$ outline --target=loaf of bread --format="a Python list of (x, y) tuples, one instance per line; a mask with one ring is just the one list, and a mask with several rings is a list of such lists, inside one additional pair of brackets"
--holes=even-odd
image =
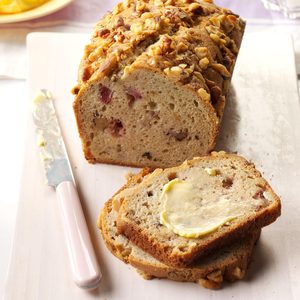
[[(210, 253), (215, 249), (219, 249), (226, 246), (252, 232), (275, 221), (280, 214), (281, 206), (279, 197), (273, 191), (271, 187), (251, 163), (239, 156), (222, 152), (217, 153), (213, 152), (210, 156), (195, 158), (182, 164), (178, 167), (168, 168), (164, 170), (158, 169), (144, 177), (143, 181), (137, 186), (127, 189), (113, 198), (114, 207), (120, 206), (117, 222), (117, 226), (119, 233), (124, 235), (133, 243), (165, 264), (177, 267), (189, 266), (199, 258)], [(195, 231), (193, 236), (182, 235), (182, 232), (187, 229), (195, 216), (197, 222), (203, 220), (207, 223), (219, 218), (224, 212), (226, 217), (224, 222), (214, 227), (208, 224), (212, 228), (200, 236), (195, 236)], [(181, 183), (180, 197), (168, 203), (174, 203), (168, 216), (169, 224), (162, 223), (162, 217), (167, 204), (162, 202), (162, 194), (172, 187), (168, 184), (172, 181), (173, 186), (177, 183)], [(184, 194), (187, 185), (193, 189), (189, 195), (189, 190)], [(180, 223), (177, 227), (170, 221), (174, 219)], [(171, 216), (173, 210), (175, 209), (176, 216)], [(175, 231), (175, 227), (180, 229), (182, 231)], [(188, 215), (187, 220), (182, 219)]]
[(186, 159), (204, 155), (211, 151), (214, 147), (218, 133), (225, 103), (225, 97), (232, 74), (241, 42), (245, 24), (238, 16), (226, 9), (218, 7), (208, 0), (199, 2), (194, 0), (126, 0), (119, 4), (96, 25), (90, 44), (86, 46), (84, 56), (80, 65), (78, 84), (73, 90), (76, 95), (74, 106), (77, 123), (86, 159), (90, 162), (100, 162), (135, 166), (168, 167), (181, 163)]
[(129, 264), (136, 268), (141, 275), (146, 279), (159, 278), (166, 278), (177, 281), (190, 282), (195, 282), (206, 288), (215, 289), (222, 287), (223, 281), (233, 281), (242, 279), (245, 275), (251, 258), (255, 242), (259, 239), (260, 230), (251, 233), (243, 239), (236, 241), (229, 246), (216, 251), (207, 257), (196, 262), (193, 266), (185, 268), (180, 268), (172, 267), (162, 263), (147, 253), (142, 250), (131, 242), (124, 236), (117, 233), (116, 225), (117, 211), (112, 208), (112, 200), (108, 200), (105, 205), (98, 221), (98, 225), (101, 230), (103, 238), (107, 247), (111, 253), (124, 262)]

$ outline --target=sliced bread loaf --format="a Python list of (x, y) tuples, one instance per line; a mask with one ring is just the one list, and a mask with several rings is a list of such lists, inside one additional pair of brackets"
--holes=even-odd
[(74, 109), (86, 159), (90, 162), (102, 162), (125, 165), (157, 167), (164, 167), (176, 165), (189, 158), (206, 154), (213, 149), (218, 133), (226, 96), (241, 42), (245, 24), (239, 17), (228, 10), (218, 7), (209, 1), (161, 0), (128, 0), (119, 4), (96, 25), (91, 42), (86, 48), (79, 70), (79, 85), (73, 90), (76, 95)]
[[(116, 222), (118, 212), (112, 208), (112, 200), (108, 200), (102, 210), (98, 221), (98, 225), (101, 230), (104, 241), (110, 252), (124, 262), (128, 263), (137, 269), (145, 279), (150, 279), (154, 277), (161, 278), (166, 278), (177, 281), (195, 282), (207, 288), (213, 289), (220, 288), (224, 281), (234, 281), (243, 278), (248, 267), (252, 253), (254, 245), (260, 234), (260, 230), (250, 233), (243, 239), (236, 241), (229, 246), (214, 252), (187, 268), (178, 268), (169, 266), (159, 261), (149, 254), (145, 252), (128, 240), (125, 236), (117, 233)], [(134, 181), (131, 181), (126, 187), (134, 186)]]
[[(275, 221), (280, 214), (281, 206), (279, 197), (275, 194), (270, 186), (256, 169), (254, 165), (240, 156), (218, 152), (206, 157), (197, 158), (184, 162), (181, 166), (163, 170), (159, 168), (147, 175), (140, 184), (114, 197), (114, 203), (121, 203), (117, 221), (117, 227), (120, 234), (124, 234), (127, 238), (145, 251), (164, 263), (179, 267), (190, 265), (198, 258), (208, 254), (216, 248), (220, 249), (236, 240), (244, 237), (251, 232), (269, 224)], [(201, 219), (209, 221), (229, 209), (228, 215), (230, 219), (219, 225), (213, 230), (194, 238), (188, 238), (174, 232), (174, 227), (162, 225), (161, 217), (165, 207), (161, 197), (167, 184), (173, 180), (179, 180), (188, 184), (194, 188), (194, 207), (190, 208), (198, 213), (207, 207), (212, 207), (207, 218), (202, 215)], [(190, 211), (184, 211), (187, 200), (183, 196), (182, 205), (179, 209), (190, 216)]]

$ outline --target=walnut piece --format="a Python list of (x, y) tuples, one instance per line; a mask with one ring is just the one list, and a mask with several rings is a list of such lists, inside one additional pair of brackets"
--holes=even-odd
[(137, 22), (137, 23), (132, 24), (130, 27), (130, 29), (134, 34), (138, 35), (142, 33), (143, 33), (144, 28), (142, 23)]
[(202, 278), (198, 280), (198, 284), (199, 284), (203, 287), (209, 289), (220, 289), (221, 287), (221, 283), (216, 282)]
[(194, 50), (196, 55), (201, 59), (206, 57), (208, 53), (208, 51), (207, 47), (196, 47)]
[(193, 2), (195, 3), (191, 3), (188, 8), (189, 13), (190, 12), (194, 12), (194, 11), (196, 12), (200, 10), (201, 11), (202, 11), (202, 7), (199, 3)]
[(223, 281), (223, 276), (221, 270), (217, 270), (215, 271), (214, 271), (211, 273), (207, 275), (207, 279), (214, 282), (218, 283), (222, 283)]
[(212, 64), (211, 67), (222, 75), (222, 76), (227, 77), (231, 77), (231, 75), (225, 66), (221, 64), (217, 63), (218, 64)]
[(204, 58), (202, 58), (199, 62), (199, 66), (202, 67), (200, 68), (204, 70), (207, 69), (208, 65), (209, 65), (209, 61), (207, 57)]
[(211, 101), (210, 100), (210, 95), (204, 88), (200, 88), (197, 92), (201, 99), (207, 102)]
[(242, 268), (236, 267), (232, 273), (236, 279), (242, 279), (245, 275), (245, 270), (240, 269)]

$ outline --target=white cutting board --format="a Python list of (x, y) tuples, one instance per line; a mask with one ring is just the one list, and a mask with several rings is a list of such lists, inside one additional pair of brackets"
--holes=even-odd
[(54, 191), (45, 185), (45, 179), (38, 155), (32, 122), (29, 118), (26, 144), (25, 161), (14, 243), (6, 291), (6, 299), (43, 299), (129, 299), (173, 299), (300, 299), (300, 205), (299, 201), (300, 141), (300, 117), (293, 49), (291, 39), (287, 36), (260, 34), (246, 34), (243, 43), (234, 75), (232, 95), (229, 100), (224, 117), (223, 127), (218, 147), (226, 150), (237, 151), (252, 160), (270, 181), (276, 191), (282, 198), (282, 218), (264, 230), (246, 279), (233, 285), (226, 285), (222, 291), (210, 291), (191, 283), (178, 283), (166, 280), (144, 280), (130, 267), (121, 262), (110, 254), (104, 245), (95, 224), (99, 211), (103, 204), (124, 182), (124, 175), (130, 168), (107, 165), (90, 165), (84, 159), (75, 124), (72, 108), (73, 96), (69, 93), (76, 80), (77, 67), (83, 52), (83, 46), (88, 39), (87, 35), (44, 33), (33, 33), (28, 38), (29, 68), (29, 100), (38, 88), (46, 88), (52, 91), (75, 176), (80, 192), (82, 203), (103, 273), (103, 278), (99, 289), (90, 292), (78, 289), (72, 281), (57, 204)]

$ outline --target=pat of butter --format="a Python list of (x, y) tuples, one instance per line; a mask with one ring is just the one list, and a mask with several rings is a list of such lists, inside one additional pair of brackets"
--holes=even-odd
[(233, 220), (237, 217), (235, 208), (230, 205), (230, 198), (219, 196), (221, 197), (212, 198), (208, 201), (202, 197), (195, 186), (188, 182), (176, 178), (165, 185), (161, 197), (161, 201), (163, 205), (163, 209), (160, 215), (160, 222), (178, 235), (189, 238), (197, 238), (203, 236), (216, 230), (223, 225)]

